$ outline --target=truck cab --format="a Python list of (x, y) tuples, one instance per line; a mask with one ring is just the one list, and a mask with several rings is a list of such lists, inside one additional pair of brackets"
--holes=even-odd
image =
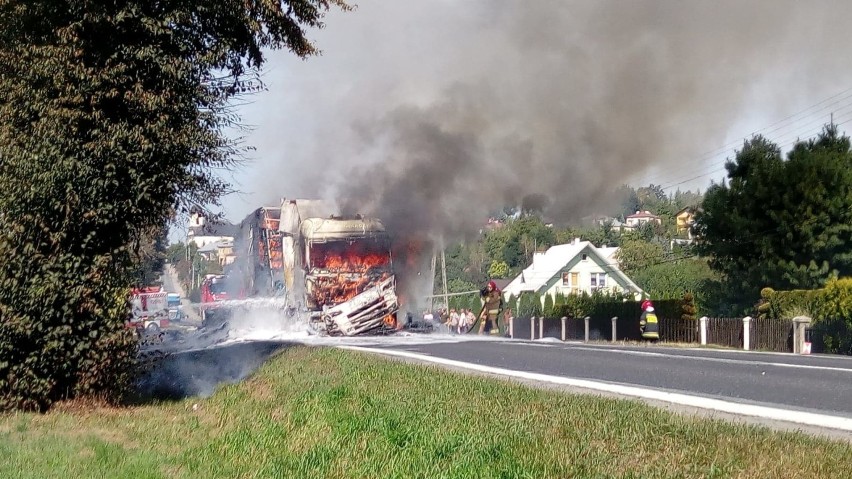
[(180, 322), (183, 318), (183, 312), (181, 304), (181, 298), (179, 294), (175, 293), (167, 293), (167, 305), (169, 314), (169, 318), (171, 321)]
[(358, 216), (347, 217), (331, 215), (325, 218), (314, 217), (302, 220), (299, 225), (298, 236), (292, 238), (295, 252), (293, 277), (299, 279), (296, 291), (304, 291), (300, 295), (306, 308), (310, 312), (311, 322), (320, 332), (335, 335), (355, 335), (395, 328), (398, 309), (390, 241), (382, 223), (377, 219)]

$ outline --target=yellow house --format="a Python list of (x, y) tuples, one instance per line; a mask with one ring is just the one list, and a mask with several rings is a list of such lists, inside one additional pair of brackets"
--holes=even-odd
[(677, 212), (675, 216), (676, 220), (677, 232), (679, 234), (688, 234), (691, 238), (691, 228), (694, 222), (696, 207), (688, 206)]
[(217, 251), (218, 261), (220, 265), (224, 266), (232, 263), (236, 258), (234, 251), (234, 245), (232, 240), (228, 240), (224, 241), (217, 242)]

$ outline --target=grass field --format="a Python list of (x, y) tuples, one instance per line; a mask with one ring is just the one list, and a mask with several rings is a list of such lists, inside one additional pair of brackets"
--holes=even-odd
[(622, 477), (627, 478), (687, 477), (718, 478), (852, 478), (852, 447), (849, 443), (831, 442), (802, 435), (675, 415), (635, 402), (563, 394), (555, 391), (537, 390), (492, 379), (467, 376), (430, 367), (393, 362), (360, 353), (329, 349), (294, 348), (283, 351), (245, 382), (220, 388), (212, 397), (119, 409), (89, 408), (71, 404), (44, 415), (0, 416), (0, 478), (209, 478), (321, 478), (325, 477), (470, 478)]

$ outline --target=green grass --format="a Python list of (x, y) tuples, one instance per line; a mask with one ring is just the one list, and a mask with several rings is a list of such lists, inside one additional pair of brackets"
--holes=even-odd
[(852, 477), (852, 445), (754, 427), (675, 415), (637, 402), (572, 395), (444, 371), (434, 367), (405, 364), (355, 352), (327, 349), (295, 348), (279, 354), (244, 383), (223, 387), (211, 398), (120, 409), (67, 406), (45, 415), (24, 414), (0, 416), (0, 477), (7, 478), (268, 478), (381, 477), (404, 478), (491, 478), (604, 477), (647, 478), (668, 477), (737, 478)]

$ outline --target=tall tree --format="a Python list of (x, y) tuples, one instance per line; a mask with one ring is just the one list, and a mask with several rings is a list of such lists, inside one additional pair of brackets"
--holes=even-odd
[(836, 126), (830, 125), (815, 139), (797, 143), (785, 161), (776, 145), (761, 137), (756, 137), (746, 142), (733, 161), (727, 163), (729, 183), (712, 186), (706, 193), (702, 209), (696, 217), (697, 251), (710, 257), (710, 265), (723, 275), (733, 300), (745, 307), (758, 297), (760, 287), (769, 286), (778, 289), (820, 287), (831, 275), (852, 275), (852, 158), (849, 138), (839, 134)]
[(46, 409), (56, 399), (83, 394), (106, 395), (115, 399), (129, 380), (135, 344), (123, 328), (128, 290), (138, 260), (132, 249), (153, 228), (162, 228), (175, 211), (185, 211), (189, 205), (211, 203), (228, 188), (212, 171), (232, 166), (240, 156), (242, 145), (223, 134), (237, 122), (229, 106), (234, 97), (259, 89), (256, 73), (263, 63), (263, 48), (286, 48), (303, 57), (317, 52), (305, 36), (304, 28), (320, 27), (323, 14), (333, 4), (347, 8), (342, 0), (223, 0), (103, 1), (7, 0), (0, 3), (0, 257), (5, 258), (0, 267), (0, 408)]
[(615, 258), (618, 262), (619, 268), (630, 275), (639, 270), (643, 270), (663, 262), (665, 255), (663, 248), (658, 244), (638, 239), (628, 239), (622, 245), (616, 253)]
[(625, 217), (633, 214), (640, 209), (640, 203), (639, 198), (635, 189), (628, 185), (622, 185), (614, 191), (613, 197), (618, 201), (618, 205), (613, 214), (623, 221)]

